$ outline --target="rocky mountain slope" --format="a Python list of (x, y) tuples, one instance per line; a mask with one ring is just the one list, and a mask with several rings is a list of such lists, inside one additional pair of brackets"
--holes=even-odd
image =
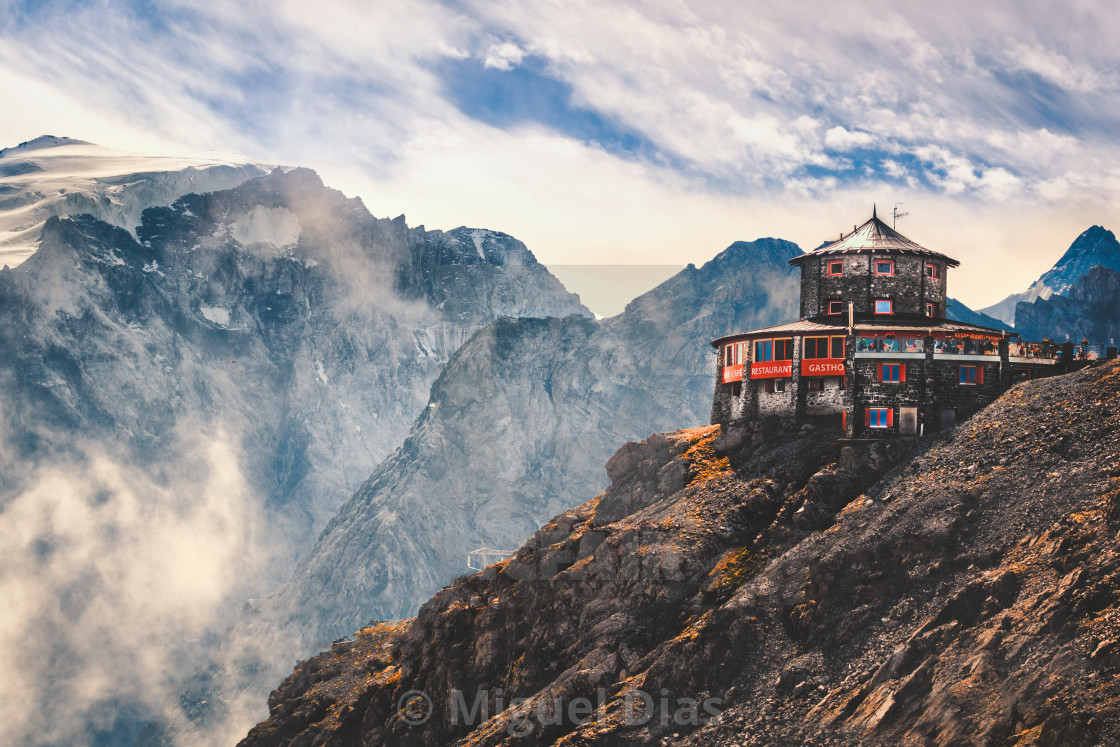
[(972, 309), (957, 299), (949, 298), (946, 305), (946, 315), (948, 319), (999, 329), (1013, 329), (1008, 323)]
[(1054, 295), (1047, 299), (1038, 299), (1031, 303), (1019, 303), (1015, 309), (1019, 332), (1027, 339), (1041, 339), (1045, 337), (1058, 341), (1069, 339), (1077, 342), (1086, 337), (1094, 343), (1115, 344), (1115, 340), (1120, 339), (1120, 272), (1098, 265), (1079, 278), (1062, 296)]
[(701, 428), (625, 445), (606, 465), (612, 484), (602, 495), (553, 519), (511, 558), (442, 588), (412, 619), (375, 625), (305, 662), (269, 697), (270, 715), (241, 744), (390, 744), (394, 745), (601, 744), (1107, 744), (1120, 740), (1120, 594), (1120, 556), (1114, 544), (1120, 517), (1120, 364), (1111, 362), (1063, 377), (1020, 384), (972, 419), (938, 437), (880, 444), (837, 461), (830, 433)]
[(1079, 279), (1095, 267), (1100, 266), (1120, 272), (1120, 244), (1113, 233), (1100, 226), (1092, 226), (1075, 239), (1055, 265), (1023, 292), (1011, 295), (990, 307), (979, 311), (1018, 328), (1020, 324), (1017, 315), (1018, 304), (1050, 299), (1053, 295), (1067, 295)]
[(340, 510), (280, 596), (297, 618), (313, 618), (312, 632), (322, 641), (348, 632), (373, 614), (386, 619), (406, 615), (451, 577), (465, 570), (466, 552), (480, 546), (515, 547), (554, 514), (606, 486), (601, 466), (618, 443), (684, 422), (702, 425), (709, 418), (714, 354), (708, 342), (731, 329), (765, 326), (791, 314), (793, 277), (784, 263), (799, 250), (788, 242), (765, 240), (734, 244), (702, 268), (686, 270), (630, 304), (621, 316), (598, 324), (588, 319), (500, 320), (478, 333), (456, 355), (433, 387), (429, 403), (401, 448), (380, 466), (357, 494)]
[(76, 433), (108, 440), (128, 433), (129, 447), (144, 459), (167, 458), (178, 421), (220, 420), (247, 443), (248, 478), (295, 537), (290, 553), (327, 521), (342, 500), (403, 437), (407, 424), (423, 408), (429, 386), (451, 355), (476, 329), (501, 316), (588, 314), (518, 241), (500, 233), (462, 228), (448, 233), (407, 228), (403, 220), (375, 220), (360, 203), (325, 187), (311, 171), (276, 171), (229, 191), (185, 196), (171, 207), (147, 209), (136, 241), (124, 231), (87, 217), (47, 221), (37, 254), (17, 268), (0, 273), (1, 382), (11, 401), (5, 411), (15, 448), (6, 476), (64, 449)]
[[(457, 352), (432, 389), (430, 401), (401, 448), (388, 458), (334, 518), (285, 586), (254, 605), (225, 643), (227, 671), (215, 676), (230, 699), (246, 700), (237, 693), (256, 692), (247, 702), (258, 709), (265, 693), (298, 659), (374, 618), (387, 619), (412, 615), (423, 600), (466, 568), (466, 553), (481, 546), (513, 549), (553, 516), (607, 486), (602, 465), (620, 443), (684, 423), (703, 424), (709, 420), (715, 359), (709, 341), (730, 331), (765, 326), (796, 315), (796, 278), (787, 261), (801, 250), (789, 242), (765, 239), (734, 244), (701, 268), (690, 267), (629, 304), (623, 315), (597, 323), (589, 319), (501, 320), (483, 329)], [(194, 696), (215, 705), (220, 699), (207, 685)]]
[(10, 675), (0, 687), (0, 712), (16, 741), (71, 744), (95, 721), (104, 742), (120, 743), (129, 730), (114, 723), (112, 714), (134, 709), (126, 722), (175, 688), (176, 673), (190, 672), (245, 600), (280, 582), (337, 509), (401, 441), (427, 402), (429, 388), (454, 351), (479, 328), (503, 316), (590, 315), (518, 240), (481, 228), (431, 231), (371, 216), (362, 203), (325, 187), (313, 172), (299, 169), (258, 176), (227, 190), (182, 196), (166, 206), (147, 208), (133, 233), (87, 215), (46, 219), (35, 255), (0, 273), (0, 537), (19, 538), (0, 549), (0, 595), (22, 601), (6, 610), (0, 630), (0, 660)]

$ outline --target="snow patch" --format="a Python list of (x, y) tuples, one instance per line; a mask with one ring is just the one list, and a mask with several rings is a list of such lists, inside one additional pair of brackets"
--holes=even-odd
[(246, 216), (233, 224), (231, 228), (231, 236), (243, 245), (264, 244), (279, 248), (295, 245), (299, 240), (301, 228), (298, 219), (286, 208), (269, 208), (258, 205)]
[(329, 384), (329, 379), (325, 372), (324, 368), (321, 361), (315, 360), (314, 366), (316, 374), (321, 381), (325, 384)]
[(483, 249), (483, 243), (484, 239), (489, 233), (488, 231), (481, 229), (473, 229), (471, 232), (472, 239), (477, 252), (480, 258), (486, 263), (487, 259)]
[(8, 207), (0, 208), (0, 264), (17, 267), (37, 250), (43, 223), (51, 216), (65, 217), (85, 213), (129, 231), (136, 238), (135, 229), (145, 208), (171, 204), (181, 195), (229, 189), (251, 178), (268, 173), (271, 167), (246, 163), (243, 157), (230, 154), (151, 155), (114, 150), (67, 138), (41, 137), (17, 147), (0, 151), (5, 167), (0, 174), (0, 184), (9, 194)]
[(230, 319), (230, 310), (220, 307), (200, 306), (200, 312), (206, 319), (215, 324), (222, 326), (228, 326)]

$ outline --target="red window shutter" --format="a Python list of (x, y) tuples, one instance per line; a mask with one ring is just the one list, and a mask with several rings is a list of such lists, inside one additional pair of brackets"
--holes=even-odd
[(845, 409), (842, 413), (842, 430), (847, 431), (847, 412)]
[(976, 373), (976, 382), (978, 385), (984, 383), (984, 366), (977, 366)]
[(888, 427), (893, 427), (893, 408), (891, 408), (886, 410), (887, 422)]
[(871, 417), (870, 412), (871, 412), (870, 408), (865, 408), (865, 412), (864, 423), (865, 427), (870, 427)]
[(877, 364), (877, 378), (881, 383), (884, 379), (883, 370), (883, 364)]
[(900, 374), (900, 381), (905, 383), (906, 379), (906, 364), (900, 364), (899, 368)]

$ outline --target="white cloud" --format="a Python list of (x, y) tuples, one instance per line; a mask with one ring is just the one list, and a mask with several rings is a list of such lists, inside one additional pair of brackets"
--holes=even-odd
[[(469, 222), (516, 232), (544, 261), (566, 261), (573, 253), (618, 262), (629, 253), (656, 253), (672, 263), (715, 252), (720, 242), (693, 249), (691, 216), (706, 211), (713, 235), (736, 239), (770, 216), (768, 205), (776, 194), (820, 216), (852, 194), (897, 189), (898, 178), (917, 190), (911, 202), (935, 205), (944, 196), (974, 201), (994, 212), (1026, 215), (1055, 199), (1107, 205), (1119, 196), (1115, 174), (1101, 164), (1120, 162), (1120, 100), (1113, 75), (1120, 65), (1120, 16), (1092, 1), (1023, 11), (1015, 2), (903, 5), (886, 12), (873, 2), (798, 5), (552, 2), (321, 3), (312, 14), (298, 0), (256, 1), (233, 4), (176, 2), (166, 18), (170, 33), (151, 33), (121, 5), (42, 16), (0, 30), (0, 97), (15, 104), (0, 111), (0, 138), (13, 143), (48, 131), (124, 147), (134, 143), (240, 150), (263, 161), (312, 166), (334, 184), (361, 194), (375, 214), (407, 213), (413, 221), (442, 228)], [(510, 69), (536, 55), (571, 89), (572, 104), (645, 140), (640, 156), (622, 157), (531, 125), (503, 133), (465, 116), (448, 100), (441, 65), (470, 57), (496, 69)], [(1033, 95), (1007, 85), (1006, 70), (1030, 70), (1074, 97), (1068, 121), (1039, 121)], [(826, 150), (848, 153), (855, 148), (880, 150), (872, 160), (830, 159)], [(800, 218), (767, 232), (788, 237), (808, 228)], [(1072, 214), (1058, 213), (1064, 236), (1081, 232)], [(1036, 253), (1059, 251), (1039, 238)], [(929, 174), (908, 165), (926, 159)], [(559, 151), (567, 160), (561, 165), (548, 161)], [(1108, 210), (1096, 222), (1116, 221)], [(820, 234), (833, 233), (821, 218)]]
[(525, 55), (525, 51), (517, 45), (508, 41), (490, 45), (485, 52), (484, 67), (507, 71), (511, 70), (516, 66), (520, 65)]
[(871, 144), (875, 139), (867, 132), (849, 130), (842, 126), (838, 125), (826, 131), (824, 142), (825, 146), (833, 150), (846, 151)]
[(1115, 69), (1103, 71), (1095, 69), (1090, 65), (1076, 64), (1063, 54), (1036, 44), (1030, 44), (1017, 39), (1008, 40), (1005, 52), (1007, 63), (1009, 67), (1034, 73), (1046, 80), (1066, 90), (1082, 93), (1115, 90), (1120, 79)]

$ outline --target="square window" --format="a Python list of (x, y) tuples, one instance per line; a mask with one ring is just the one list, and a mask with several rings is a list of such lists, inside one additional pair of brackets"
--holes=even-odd
[(824, 379), (820, 377), (813, 377), (808, 379), (808, 389), (811, 391), (823, 391), (824, 387)]
[(904, 380), (904, 366), (901, 364), (884, 364), (880, 366), (880, 381), (890, 383), (899, 383)]
[(828, 264), (828, 269), (827, 274), (830, 276), (839, 276), (843, 274), (843, 261), (830, 261)]
[(875, 301), (875, 314), (893, 314), (893, 300), (879, 299)]
[(925, 264), (925, 273), (927, 277), (935, 279), (939, 277), (938, 269), (936, 265), (929, 263)]
[(890, 427), (892, 418), (891, 416), (892, 412), (889, 408), (869, 408), (867, 411), (867, 425), (873, 428), (885, 428)]
[(833, 359), (841, 359), (845, 357), (844, 352), (844, 342), (845, 338), (837, 336), (830, 339), (830, 348), (829, 357)]
[(838, 315), (843, 313), (843, 301), (828, 301), (827, 313), (830, 315)]
[(875, 260), (875, 273), (878, 275), (894, 275), (894, 265), (892, 260)]
[(778, 379), (764, 379), (764, 391), (767, 393), (780, 393), (785, 391), (786, 387), (786, 379), (776, 378)]
[(774, 340), (774, 361), (781, 361), (792, 360), (793, 354), (793, 340), (788, 338), (786, 339), (778, 339)]
[(960, 366), (959, 371), (959, 384), (976, 384), (978, 379), (976, 366)]
[(925, 306), (926, 312), (926, 316), (932, 317), (936, 316), (936, 305), (932, 303), (926, 303)]

